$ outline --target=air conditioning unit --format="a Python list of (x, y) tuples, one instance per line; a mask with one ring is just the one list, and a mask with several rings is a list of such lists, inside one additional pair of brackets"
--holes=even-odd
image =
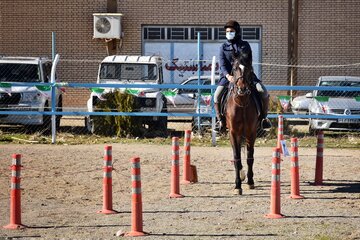
[(112, 39), (114, 38), (119, 39), (122, 37), (121, 26), (121, 20), (122, 14), (120, 13), (94, 13), (93, 16), (93, 38)]

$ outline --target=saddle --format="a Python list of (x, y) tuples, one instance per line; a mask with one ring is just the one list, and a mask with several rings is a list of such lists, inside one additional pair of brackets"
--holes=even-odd
[[(234, 84), (230, 84), (228, 88), (227, 86), (220, 97), (220, 101), (219, 106), (220, 104), (220, 112), (222, 122), (224, 118), (224, 124), (226, 121), (226, 114), (227, 104), (228, 100), (231, 95), (231, 91), (234, 86), (232, 85)], [(258, 117), (260, 117), (260, 116), (262, 109), (262, 102), (260, 94), (257, 91), (253, 86), (251, 89), (251, 93), (250, 97), (254, 100), (256, 107)]]

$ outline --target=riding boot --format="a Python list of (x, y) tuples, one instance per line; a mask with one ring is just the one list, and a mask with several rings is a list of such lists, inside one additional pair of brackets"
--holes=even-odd
[(262, 112), (260, 118), (261, 116), (261, 128), (264, 129), (268, 129), (272, 127), (272, 125), (270, 121), (267, 117), (268, 110), (269, 104), (269, 95), (267, 94), (261, 93), (262, 107)]
[(222, 124), (220, 114), (220, 104), (218, 103), (214, 103), (214, 106), (216, 114), (216, 118), (217, 120), (215, 125), (215, 129), (213, 129), (217, 132), (220, 132), (222, 128)]

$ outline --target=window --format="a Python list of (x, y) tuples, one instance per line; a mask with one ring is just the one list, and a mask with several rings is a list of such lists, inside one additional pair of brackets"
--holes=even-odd
[(148, 40), (155, 39), (165, 39), (165, 28), (155, 27), (147, 27), (149, 28), (144, 28), (144, 39), (150, 39)]
[(40, 80), (40, 74), (38, 65), (34, 64), (21, 64), (4, 63), (0, 64), (0, 81), (3, 82), (39, 82)]
[[(206, 27), (196, 26), (161, 26), (157, 27), (149, 26), (145, 26), (143, 29), (143, 34), (144, 40), (164, 40), (193, 41), (197, 40), (197, 35), (199, 31), (200, 35), (200, 39), (207, 41), (225, 40), (226, 38), (225, 29), (221, 26)], [(251, 40), (260, 41), (261, 35), (260, 27), (242, 27), (241, 30), (241, 36), (243, 40)]]
[(133, 80), (152, 81), (157, 80), (158, 76), (157, 70), (157, 66), (154, 64), (129, 64), (109, 63), (102, 63), (100, 71), (100, 79), (124, 80)]
[(167, 39), (180, 40), (184, 40), (188, 39), (188, 28), (177, 28), (173, 27), (175, 28), (168, 28), (167, 31)]
[[(339, 97), (345, 97), (349, 98), (358, 97), (360, 96), (360, 92), (356, 91), (349, 91), (329, 90), (319, 90), (317, 94), (319, 96)], [(323, 81), (322, 83), (321, 81), (319, 86), (336, 87), (338, 86), (343, 87), (358, 87), (360, 86), (360, 82), (354, 81), (356, 82), (348, 81)]]
[(197, 40), (197, 36), (199, 32), (200, 34), (200, 39), (203, 40), (212, 40), (212, 28), (203, 28), (197, 27), (195, 28), (191, 28), (191, 39), (193, 40)]
[(241, 31), (241, 35), (243, 40), (259, 40), (260, 38), (260, 29), (258, 28), (249, 28), (245, 27), (247, 28), (242, 28)]

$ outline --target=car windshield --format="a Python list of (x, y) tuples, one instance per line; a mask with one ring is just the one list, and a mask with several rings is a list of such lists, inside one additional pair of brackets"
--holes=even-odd
[(40, 72), (37, 64), (26, 64), (0, 63), (0, 82), (40, 82)]
[[(349, 91), (329, 90), (319, 90), (317, 93), (318, 96), (340, 97), (348, 98), (359, 97), (360, 95), (360, 91)], [(321, 82), (320, 82), (319, 86), (334, 87), (360, 87), (360, 82), (356, 81), (323, 81)]]
[(115, 80), (132, 80), (139, 81), (137, 80), (146, 81), (156, 81), (158, 78), (157, 68), (156, 64), (131, 64), (109, 63), (102, 63), (100, 70), (100, 79)]

